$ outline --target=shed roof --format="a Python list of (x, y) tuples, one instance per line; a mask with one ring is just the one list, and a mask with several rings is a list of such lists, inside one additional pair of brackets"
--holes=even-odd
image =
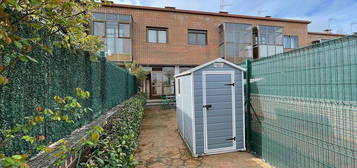
[(221, 58), (219, 58), (214, 60), (213, 60), (204, 64), (200, 65), (196, 67), (183, 72), (179, 74), (175, 75), (175, 78), (182, 76), (188, 75), (192, 73), (209, 65), (215, 63), (225, 63), (229, 65), (242, 71), (246, 71), (247, 70), (233, 63)]

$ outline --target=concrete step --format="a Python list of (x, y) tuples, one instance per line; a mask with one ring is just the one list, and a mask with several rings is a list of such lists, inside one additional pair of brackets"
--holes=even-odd
[[(161, 102), (164, 100), (160, 99), (147, 99), (146, 102), (146, 106), (162, 106), (165, 105)], [(171, 104), (171, 106), (175, 106), (175, 104)]]
[(149, 103), (160, 103), (163, 101), (160, 99), (147, 99), (146, 102)]
[(161, 103), (146, 103), (146, 106), (160, 106), (164, 104)]

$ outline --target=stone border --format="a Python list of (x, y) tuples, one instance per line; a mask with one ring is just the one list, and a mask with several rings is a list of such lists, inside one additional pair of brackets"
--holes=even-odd
[[(65, 138), (64, 138), (68, 143), (68, 147), (71, 148), (78, 146), (77, 142), (82, 139), (87, 137), (88, 135), (88, 131), (94, 127), (99, 125), (100, 126), (104, 126), (106, 123), (115, 113), (120, 112), (130, 98), (129, 99), (125, 101), (114, 107), (106, 113), (102, 115), (93, 121), (88, 124), (84, 125), (84, 126), (73, 131), (70, 135)], [(52, 155), (58, 152), (58, 150), (54, 150), (54, 151), (48, 153), (42, 152), (31, 158), (28, 163), (30, 167), (41, 168), (45, 168), (56, 167), (52, 165), (57, 161), (57, 158), (53, 157)], [(61, 166), (58, 167), (60, 168), (66, 168), (75, 167), (77, 160), (78, 156), (77, 155), (73, 155), (68, 157), (68, 158), (64, 160), (64, 164)], [(48, 146), (52, 147), (56, 147), (58, 144), (56, 143), (54, 143)], [(136, 95), (132, 96), (133, 97)]]

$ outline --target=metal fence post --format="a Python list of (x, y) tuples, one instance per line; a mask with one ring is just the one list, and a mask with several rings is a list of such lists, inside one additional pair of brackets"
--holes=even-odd
[(251, 70), (251, 62), (250, 60), (246, 60), (246, 85), (245, 103), (246, 109), (245, 113), (246, 125), (246, 143), (248, 150), (251, 150), (251, 121), (250, 108), (251, 110), (250, 98), (251, 86), (250, 88)]

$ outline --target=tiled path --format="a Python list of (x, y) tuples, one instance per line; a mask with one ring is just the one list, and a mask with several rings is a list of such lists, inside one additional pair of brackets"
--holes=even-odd
[(270, 166), (251, 154), (246, 152), (236, 152), (214, 155), (200, 157), (196, 158), (192, 157), (178, 133), (176, 129), (176, 124), (175, 109), (163, 109), (160, 107), (148, 107), (145, 111), (137, 153), (136, 157), (139, 162), (139, 168), (149, 167), (156, 168), (173, 168), (177, 167), (198, 168), (270, 168)]

